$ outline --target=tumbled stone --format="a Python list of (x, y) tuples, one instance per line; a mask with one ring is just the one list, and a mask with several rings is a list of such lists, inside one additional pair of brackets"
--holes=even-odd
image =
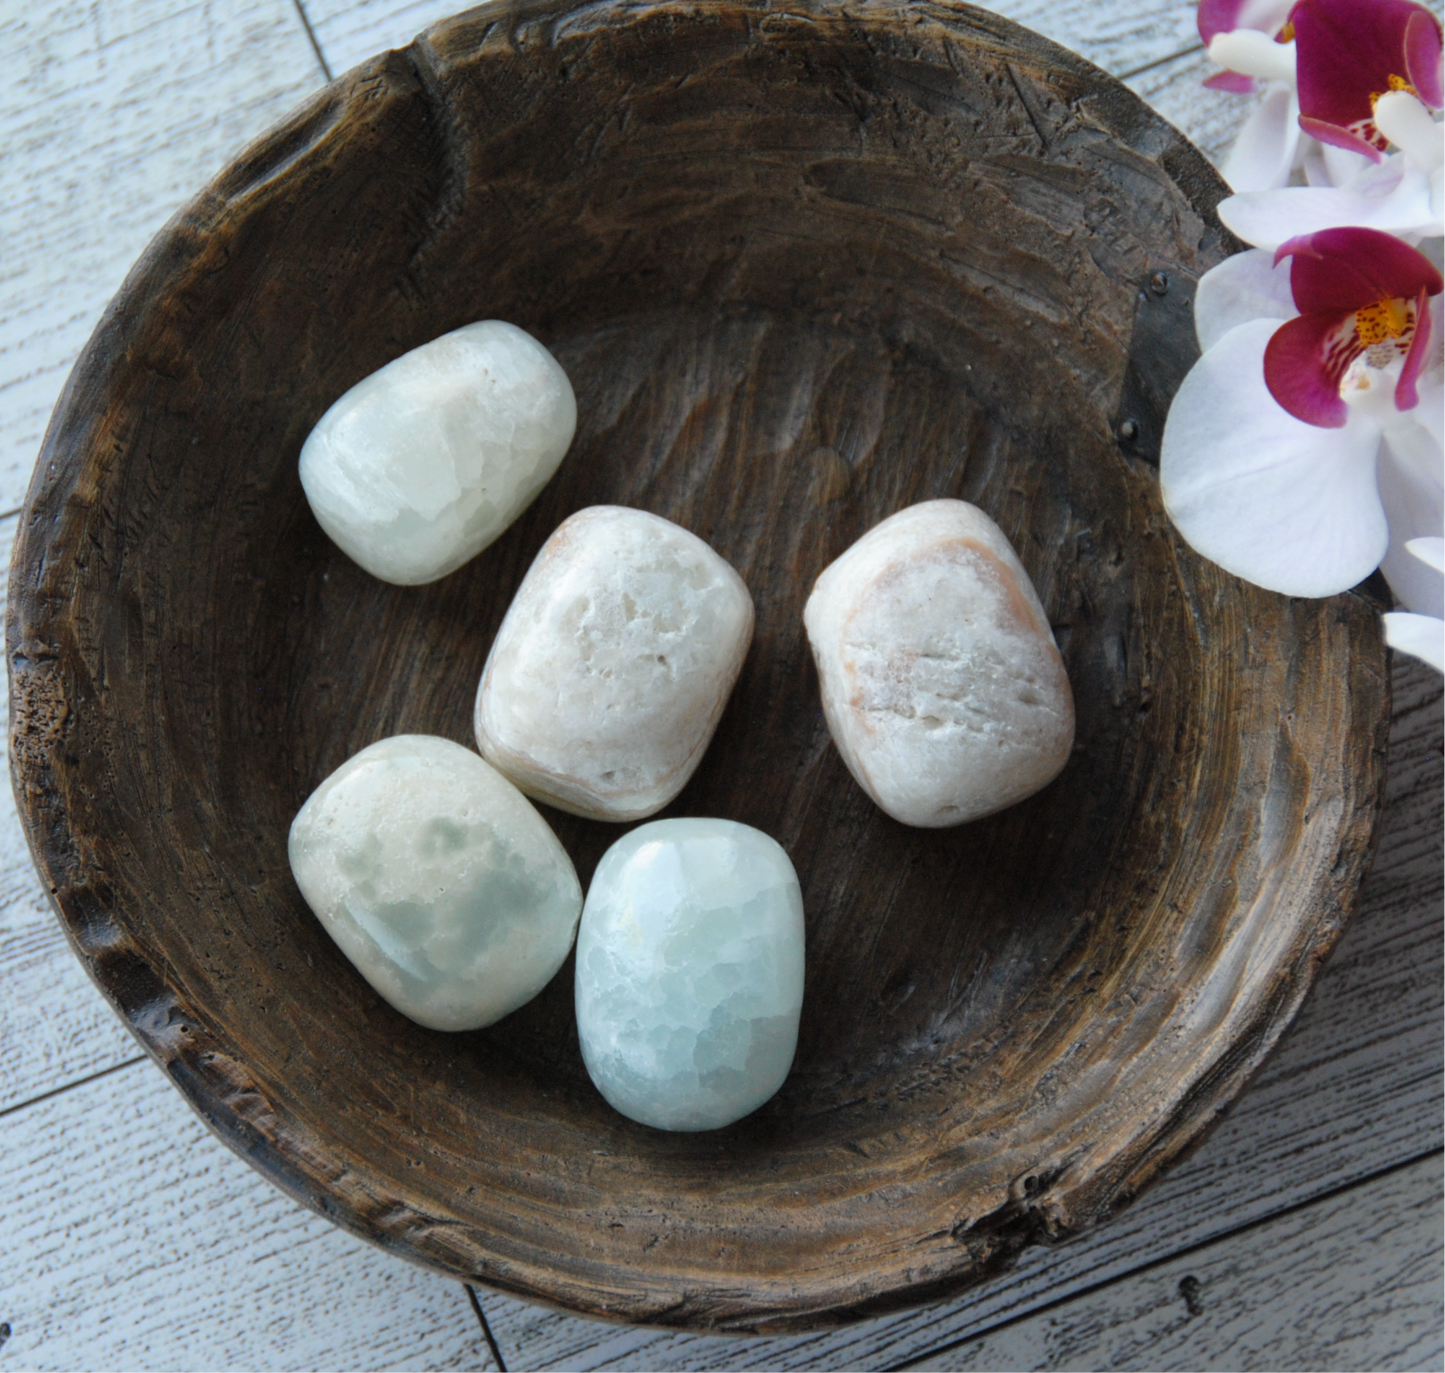
[(1033, 794), (1056, 776), (1069, 758), (1074, 734), (1073, 700), (1065, 670), (1037, 593), (1004, 534), (981, 510), (959, 500), (936, 500), (909, 507), (874, 527), (820, 575), (805, 607), (804, 620), (819, 675), (824, 712), (833, 739), (855, 780), (886, 813), (905, 824), (923, 827), (951, 826), (996, 812)]
[(551, 980), (570, 950), (581, 909), (581, 889), (572, 862), (554, 833), (525, 797), (471, 750), (439, 737), (402, 734), (368, 746), (331, 774), (304, 804), (290, 828), (289, 854), (293, 875), (310, 908), (360, 973), (399, 1012), (432, 1029), (455, 1031), (487, 1026), (531, 999)]
[(667, 520), (636, 509), (600, 505), (577, 512), (562, 524), (539, 553), (506, 615), (483, 672), (476, 701), (475, 734), (482, 754), (527, 794), (569, 812), (595, 819), (626, 821), (651, 815), (672, 800), (691, 777), (711, 739), (750, 645), (754, 619), (751, 597), (736, 571), (702, 540)]
[(630, 832), (603, 855), (589, 890), (579, 931), (576, 966), (576, 1013), (583, 1058), (592, 1080), (611, 1105), (633, 1120), (667, 1130), (698, 1131), (725, 1126), (759, 1107), (781, 1087), (794, 1057), (804, 983), (803, 903), (796, 874), (786, 852), (762, 831), (724, 819), (686, 818), (652, 822)]
[(300, 458), (300, 479), (315, 516), (331, 539), (356, 562), (381, 580), (408, 585), (430, 582), (456, 569), (494, 541), (525, 509), (555, 472), (573, 438), (577, 404), (565, 372), (542, 345), (516, 326), (493, 320), (471, 324), (409, 351), (356, 384), (332, 405), (305, 441)]

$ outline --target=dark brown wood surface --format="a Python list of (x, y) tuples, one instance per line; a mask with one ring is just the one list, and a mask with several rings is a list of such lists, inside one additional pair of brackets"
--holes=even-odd
[[(14, 779), (33, 848), (82, 958), (158, 1060), (220, 1135), (296, 1196), (402, 1254), (507, 1290), (630, 1320), (718, 1328), (785, 1328), (888, 1309), (960, 1288), (1006, 1266), (1026, 1243), (1082, 1228), (1121, 1204), (1200, 1134), (1283, 1030), (1353, 902), (1380, 802), (1388, 692), (1375, 608), (1356, 596), (1300, 603), (1250, 589), (1191, 555), (1163, 517), (1153, 463), (1164, 406), (1191, 358), (1190, 282), (1230, 250), (1211, 212), (1223, 187), (1197, 152), (1112, 79), (1001, 19), (962, 6), (601, 5), (482, 9), (348, 75), (239, 160), (162, 235), (137, 267), (77, 367), (53, 421), (16, 543), (9, 631)], [(654, 509), (710, 540), (746, 578), (759, 610), (754, 648), (707, 759), (669, 813), (726, 815), (773, 833), (798, 865), (808, 914), (808, 983), (795, 1072), (767, 1108), (723, 1132), (673, 1137), (624, 1121), (591, 1088), (577, 1052), (569, 964), (537, 1001), (485, 1032), (446, 1037), (405, 1022), (359, 979), (304, 907), (286, 868), (285, 830), (310, 788), (366, 742), (405, 730), (469, 739), (471, 695), (494, 630), (541, 541), (572, 510), (604, 500)], [(955, 831), (911, 831), (884, 818), (849, 780), (823, 727), (799, 611), (816, 572), (886, 513), (945, 494), (982, 504), (1012, 538), (1055, 624), (1079, 706), (1078, 749), (1058, 782), (1012, 811)], [(516, 321), (554, 348), (579, 393), (579, 436), (556, 479), (507, 535), (468, 567), (426, 589), (376, 583), (331, 546), (310, 517), (295, 472), (300, 442), (329, 403), (365, 373), (440, 332), (486, 316)], [(584, 880), (619, 828), (550, 813)]]

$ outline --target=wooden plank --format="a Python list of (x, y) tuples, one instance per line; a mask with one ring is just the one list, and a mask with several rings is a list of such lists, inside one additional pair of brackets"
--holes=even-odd
[(71, 364), (126, 272), (161, 225), (245, 144), (297, 103), (322, 77), (292, 0), (230, 0), (222, 6), (198, 0), (49, 0), (43, 5), (9, 6), (0, 20), (0, 47), (7, 59), (0, 97), (0, 261), (0, 513), (20, 506), (48, 418)]
[(1125, 84), (1185, 134), (1217, 166), (1222, 164), (1233, 142), (1256, 103), (1253, 98), (1207, 89), (1202, 81), (1219, 70), (1203, 52), (1195, 52), (1182, 58), (1145, 71), (1127, 80)]
[(1439, 1314), (1442, 1273), (1442, 1198), (1440, 1158), (1436, 1155), (1314, 1203), (1000, 1330), (910, 1366), (935, 1370), (1108, 1368), (1158, 1370), (1224, 1368), (1319, 1369), (1422, 1369), (1442, 1366)]
[(1289, 1033), (1204, 1144), (1112, 1222), (1055, 1248), (1030, 1250), (1012, 1273), (957, 1300), (838, 1331), (787, 1339), (719, 1339), (604, 1327), (483, 1291), (482, 1304), (508, 1366), (590, 1368), (888, 1367), (1066, 1296), (1107, 1276), (1119, 1275), (1416, 1156), (1441, 1144), (1442, 861), (1441, 677), (1415, 662), (1400, 658), (1395, 667), (1396, 712), (1391, 745), (1390, 795), (1375, 868), (1362, 891), (1359, 910)]
[(0, 1185), (0, 1318), (10, 1326), (4, 1353), (7, 1366), (30, 1368), (437, 1368), (494, 1368), (481, 1327), (463, 1285), (405, 1264), (297, 1206), (211, 1137), (157, 1068), (147, 1060), (0, 1118), (0, 1155), (7, 1163)]
[(1119, 76), (1199, 47), (1195, 4), (1190, 0), (1143, 0), (1139, 3), (1115, 5), (1100, 4), (1095, 0), (1066, 0), (1065, 4), (1044, 0), (998, 0), (984, 6), (1030, 28)]
[[(1085, 56), (1107, 70), (1122, 74), (1199, 46), (1194, 4), (1187, 0), (1150, 0), (1118, 6), (1097, 4), (1097, 0), (1000, 0), (988, 7)], [(334, 73), (344, 71), (377, 52), (407, 44), (416, 33), (465, 7), (456, 0), (304, 0), (304, 7), (320, 47)]]
[(459, 0), (303, 0), (305, 10), (319, 46), (333, 72), (340, 74), (376, 53), (408, 44), (414, 36), (435, 23), (466, 8)]

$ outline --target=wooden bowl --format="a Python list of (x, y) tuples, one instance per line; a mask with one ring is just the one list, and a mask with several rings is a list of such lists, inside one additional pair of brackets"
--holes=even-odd
[[(1375, 609), (1357, 596), (1297, 602), (1243, 585), (1189, 552), (1162, 513), (1153, 463), (1167, 401), (1192, 358), (1191, 281), (1233, 248), (1212, 213), (1224, 186), (1195, 150), (1112, 78), (1010, 23), (967, 6), (602, 0), (475, 9), (341, 78), (244, 154), (150, 246), (77, 365), (46, 438), (15, 555), (9, 628), (14, 778), (33, 850), (81, 958), (157, 1060), (220, 1136), (292, 1195), (357, 1233), (440, 1270), (593, 1314), (698, 1328), (773, 1329), (818, 1324), (940, 1296), (1002, 1269), (1026, 1243), (1085, 1227), (1132, 1196), (1227, 1104), (1295, 1011), (1356, 892), (1381, 799), (1388, 685)], [(794, 1073), (766, 1108), (721, 1132), (673, 1135), (638, 1126), (609, 1109), (587, 1079), (576, 1044), (570, 963), (536, 1001), (485, 1032), (435, 1034), (396, 1015), (356, 974), (303, 904), (286, 864), (287, 825), (314, 785), (366, 743), (402, 731), (469, 740), (473, 694), (491, 638), (535, 551), (566, 514), (605, 501), (658, 511), (710, 540), (746, 577), (759, 610), (756, 643), (709, 755), (670, 813), (730, 816), (777, 836), (797, 863), (807, 906), (809, 973)], [(1002, 815), (948, 832), (907, 829), (884, 817), (850, 780), (826, 734), (799, 612), (816, 573), (885, 514), (940, 495), (978, 502), (1009, 534), (1049, 610), (1077, 694), (1078, 750), (1056, 784)], [(313, 522), (296, 475), (300, 443), (330, 402), (375, 367), (444, 331), (487, 316), (515, 321), (550, 345), (575, 382), (582, 421), (560, 474), (502, 540), (457, 573), (422, 589), (382, 585), (347, 560)], [(585, 881), (620, 828), (548, 813)]]

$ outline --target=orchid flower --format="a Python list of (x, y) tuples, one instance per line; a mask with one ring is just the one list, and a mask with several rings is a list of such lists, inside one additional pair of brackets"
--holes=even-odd
[(1376, 124), (1376, 102), (1389, 93), (1413, 95), (1433, 109), (1441, 108), (1441, 27), (1432, 14), (1413, 0), (1299, 0), (1289, 15), (1300, 54), (1297, 79), (1301, 128), (1322, 142), (1349, 149), (1378, 162), (1390, 139)]
[(1257, 250), (1231, 258), (1200, 281), (1195, 317), (1203, 355), (1185, 379), (1170, 411), (1162, 443), (1161, 482), (1165, 506), (1184, 538), (1199, 552), (1242, 578), (1284, 594), (1319, 597), (1349, 589), (1382, 564), (1396, 594), (1413, 611), (1441, 616), (1445, 611), (1400, 570), (1406, 540), (1439, 534), (1445, 514), (1445, 467), (1440, 434), (1445, 394), (1438, 315), (1441, 275), (1421, 253), (1382, 232), (1350, 227), (1290, 238), (1276, 255)]
[[(1274, 249), (1291, 237), (1335, 227), (1364, 226), (1415, 239), (1445, 234), (1445, 140), (1431, 113), (1442, 103), (1441, 28), (1434, 16), (1412, 0), (1298, 0), (1291, 10), (1286, 32), (1293, 32), (1297, 49), (1298, 125), (1318, 143), (1302, 157), (1309, 187), (1292, 187), (1277, 179), (1270, 188), (1233, 183), (1240, 192), (1219, 205), (1220, 218), (1237, 235), (1256, 246)], [(1384, 153), (1391, 145), (1400, 150), (1387, 158)]]
[(1244, 125), (1221, 171), (1235, 191), (1265, 190), (1286, 185), (1302, 153), (1296, 91), (1295, 46), (1285, 23), (1294, 0), (1200, 0), (1197, 18), (1199, 32), (1211, 59), (1225, 69), (1204, 81), (1209, 88), (1247, 94), (1261, 89), (1265, 96)]

